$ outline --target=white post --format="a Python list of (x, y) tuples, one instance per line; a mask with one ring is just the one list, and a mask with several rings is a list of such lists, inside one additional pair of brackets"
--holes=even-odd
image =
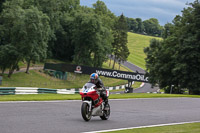
[(172, 93), (172, 89), (174, 86), (175, 85), (171, 85), (170, 94)]

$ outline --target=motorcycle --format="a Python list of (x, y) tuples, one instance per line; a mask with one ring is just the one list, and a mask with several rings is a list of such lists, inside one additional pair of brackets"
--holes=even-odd
[[(90, 120), (92, 116), (98, 116), (103, 120), (107, 120), (109, 118), (110, 114), (110, 107), (109, 103), (108, 105), (105, 109), (105, 104), (103, 100), (100, 96), (100, 91), (102, 90), (98, 90), (95, 85), (96, 84), (90, 83), (86, 83), (83, 87), (81, 92), (80, 93), (82, 100), (81, 112), (82, 116), (85, 121), (89, 121)], [(106, 93), (108, 97), (109, 95), (109, 90), (106, 90)]]

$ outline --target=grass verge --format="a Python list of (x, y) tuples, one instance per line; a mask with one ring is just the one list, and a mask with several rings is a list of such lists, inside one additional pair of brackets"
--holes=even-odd
[(134, 129), (124, 130), (118, 131), (106, 132), (109, 133), (200, 133), (200, 123), (192, 123), (190, 124), (173, 125), (171, 126), (153, 127), (143, 128), (138, 129)]
[(78, 94), (65, 95), (61, 94), (30, 94), (26, 95), (0, 95), (0, 101), (44, 101), (59, 100), (81, 100), (81, 96)]
[[(78, 94), (71, 95), (55, 94), (33, 94), (28, 95), (0, 95), (0, 101), (42, 101), (59, 100), (81, 100), (81, 96)], [(169, 94), (155, 94), (137, 93), (130, 93), (128, 94), (111, 94), (109, 97), (109, 99), (121, 99), (138, 98), (172, 98), (177, 97), (175, 98), (182, 97), (199, 98), (200, 98), (200, 95), (187, 95)]]
[(108, 98), (113, 99), (122, 99), (137, 98), (172, 98), (185, 97), (196, 98), (200, 98), (200, 95), (191, 95), (175, 94), (156, 94), (140, 93), (127, 93), (125, 94), (114, 94), (110, 95), (110, 97)]

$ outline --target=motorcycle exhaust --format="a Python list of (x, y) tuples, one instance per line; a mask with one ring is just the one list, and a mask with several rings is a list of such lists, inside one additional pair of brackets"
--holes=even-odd
[(103, 105), (99, 106), (98, 107), (93, 109), (92, 112), (92, 116), (103, 116), (102, 106)]

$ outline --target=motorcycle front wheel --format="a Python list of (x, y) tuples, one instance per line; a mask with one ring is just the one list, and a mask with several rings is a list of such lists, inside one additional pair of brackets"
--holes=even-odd
[(89, 121), (91, 119), (92, 115), (91, 111), (89, 111), (89, 104), (87, 103), (82, 102), (84, 103), (82, 103), (81, 112), (82, 116), (85, 121)]
[(99, 117), (103, 120), (108, 120), (108, 119), (110, 115), (110, 105), (108, 103), (108, 109), (103, 111), (103, 116), (101, 116)]

